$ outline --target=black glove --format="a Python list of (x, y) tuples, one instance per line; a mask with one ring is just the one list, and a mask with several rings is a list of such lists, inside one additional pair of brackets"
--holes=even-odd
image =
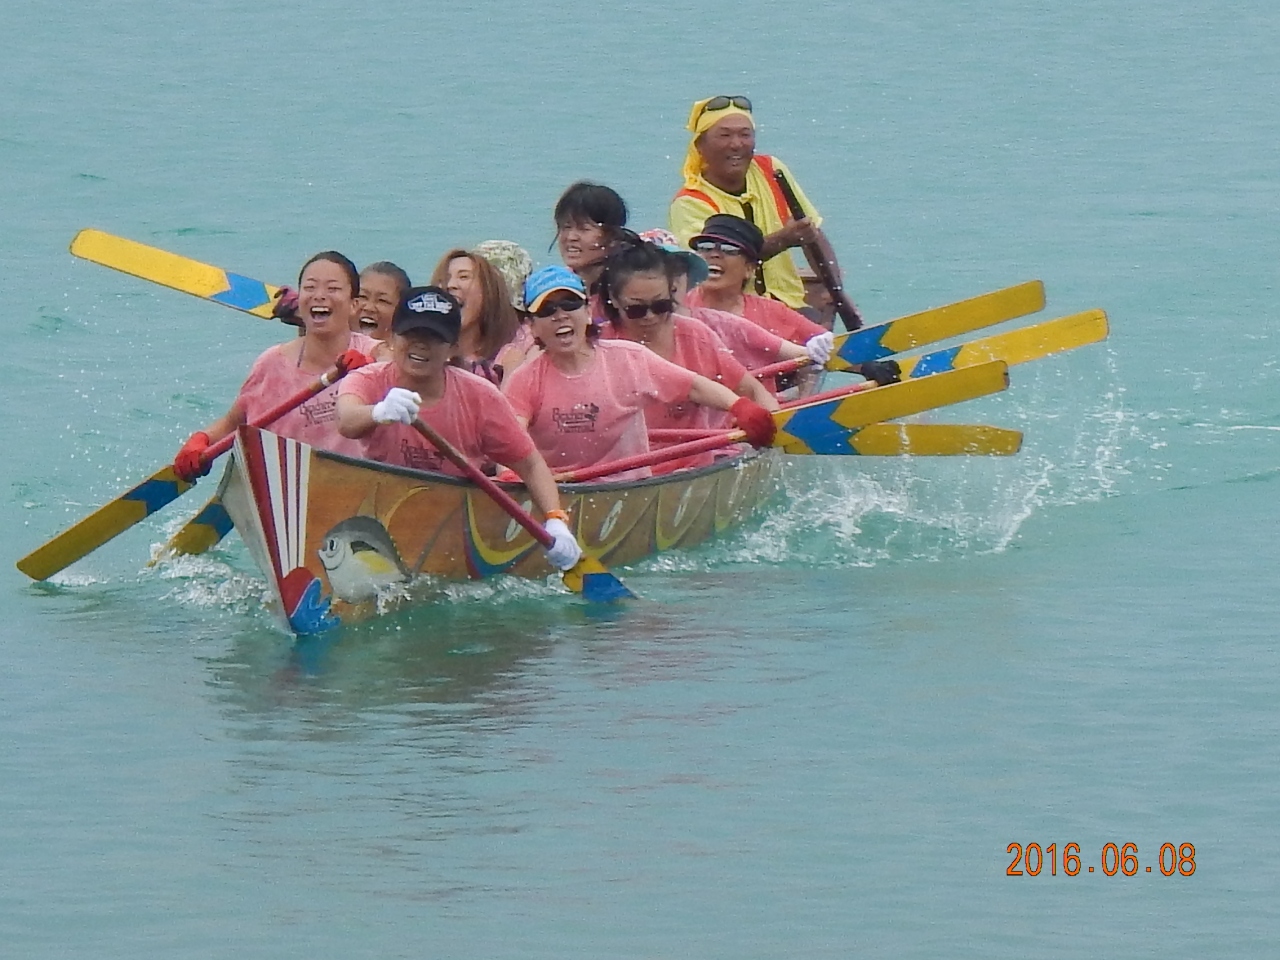
[(858, 367), (858, 372), (868, 380), (873, 380), (876, 384), (881, 386), (901, 382), (901, 368), (895, 360), (885, 360), (864, 362)]

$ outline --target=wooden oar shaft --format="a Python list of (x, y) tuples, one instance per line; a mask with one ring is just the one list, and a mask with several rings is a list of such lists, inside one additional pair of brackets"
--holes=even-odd
[(807, 406), (845, 397), (857, 393), (876, 388), (877, 384), (873, 381), (864, 381), (803, 397), (783, 402), (779, 405), (781, 410), (788, 410), (803, 406)]
[[(192, 483), (177, 477), (172, 464), (167, 464), (149, 478), (127, 491), (18, 561), (17, 568), (32, 579), (44, 580), (85, 556), (165, 506), (192, 487)], [(301, 391), (254, 420), (253, 426), (265, 426), (328, 386), (344, 374), (336, 366)], [(233, 434), (210, 446), (202, 456), (207, 464), (231, 447), (235, 439)]]
[(702, 428), (656, 428), (648, 430), (648, 435), (651, 442), (670, 443), (685, 442), (723, 434), (724, 429)]
[(609, 475), (649, 466), (670, 460), (714, 450), (745, 439), (747, 434), (739, 429), (717, 433), (700, 439), (684, 442), (613, 461), (556, 474), (554, 478), (557, 483), (570, 483), (583, 482)]
[[(554, 480), (565, 483), (581, 482), (714, 450), (746, 439), (746, 434), (739, 429), (705, 434), (702, 438), (689, 440), (630, 457), (555, 474)], [(834, 389), (780, 405), (783, 410), (812, 405), (843, 398), (876, 386), (870, 381)]]
[[(269, 427), (277, 420), (313, 396), (319, 393), (343, 377), (346, 371), (335, 366), (316, 379), (312, 381), (304, 388), (250, 422), (250, 426), (261, 428)], [(235, 431), (209, 446), (202, 457), (207, 464), (229, 450), (234, 443)]]
[(749, 371), (754, 378), (761, 379), (773, 375), (792, 372), (812, 363), (808, 357), (797, 357), (791, 359), (779, 361)]
[(555, 538), (510, 496), (473, 464), (455, 447), (432, 427), (419, 419), (415, 419), (412, 426), (430, 442), (448, 459), (463, 471), (469, 480), (477, 485), (507, 513), (523, 527), (545, 548), (553, 547)]
[[(827, 259), (820, 246), (814, 242), (803, 246), (803, 250), (819, 279), (831, 295), (836, 311), (850, 331), (861, 328), (863, 321), (856, 308), (846, 294), (833, 266)], [(781, 170), (774, 170), (774, 177), (787, 203), (792, 217), (797, 220), (802, 219), (807, 216), (789, 180)]]

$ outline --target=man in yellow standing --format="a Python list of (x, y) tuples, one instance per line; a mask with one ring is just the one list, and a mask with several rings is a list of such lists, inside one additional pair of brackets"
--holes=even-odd
[[(742, 96), (717, 96), (694, 103), (687, 126), (691, 136), (683, 168), (684, 185), (672, 201), (669, 213), (670, 230), (684, 246), (701, 231), (707, 218), (716, 213), (732, 214), (753, 222), (764, 233), (763, 265), (756, 275), (756, 293), (771, 297), (808, 314), (804, 284), (788, 251), (794, 247), (816, 243), (839, 275), (837, 260), (820, 227), (821, 218), (781, 160), (755, 152), (755, 128), (750, 100)], [(792, 220), (787, 202), (772, 174), (780, 170), (791, 184), (807, 216)]]

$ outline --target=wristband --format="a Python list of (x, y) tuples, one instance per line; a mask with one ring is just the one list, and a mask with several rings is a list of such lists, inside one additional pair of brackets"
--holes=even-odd
[(570, 519), (568, 514), (563, 510), (553, 510), (546, 512), (545, 517), (547, 520), (556, 519), (560, 520), (567, 525)]

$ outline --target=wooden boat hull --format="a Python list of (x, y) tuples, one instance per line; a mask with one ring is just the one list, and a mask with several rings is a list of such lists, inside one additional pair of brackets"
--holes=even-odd
[[(313, 634), (382, 613), (420, 575), (463, 580), (505, 574), (542, 579), (553, 572), (538, 544), (482, 492), (461, 479), (341, 456), (254, 427), (239, 428), (233, 463), (224, 480), (222, 502), (250, 552), (271, 585), (283, 619), (295, 634)], [(631, 483), (565, 484), (561, 495), (583, 549), (612, 567), (628, 564), (661, 550), (694, 546), (744, 520), (774, 489), (775, 456), (748, 453), (718, 461), (712, 466)], [(532, 503), (522, 484), (503, 485), (528, 510)]]

